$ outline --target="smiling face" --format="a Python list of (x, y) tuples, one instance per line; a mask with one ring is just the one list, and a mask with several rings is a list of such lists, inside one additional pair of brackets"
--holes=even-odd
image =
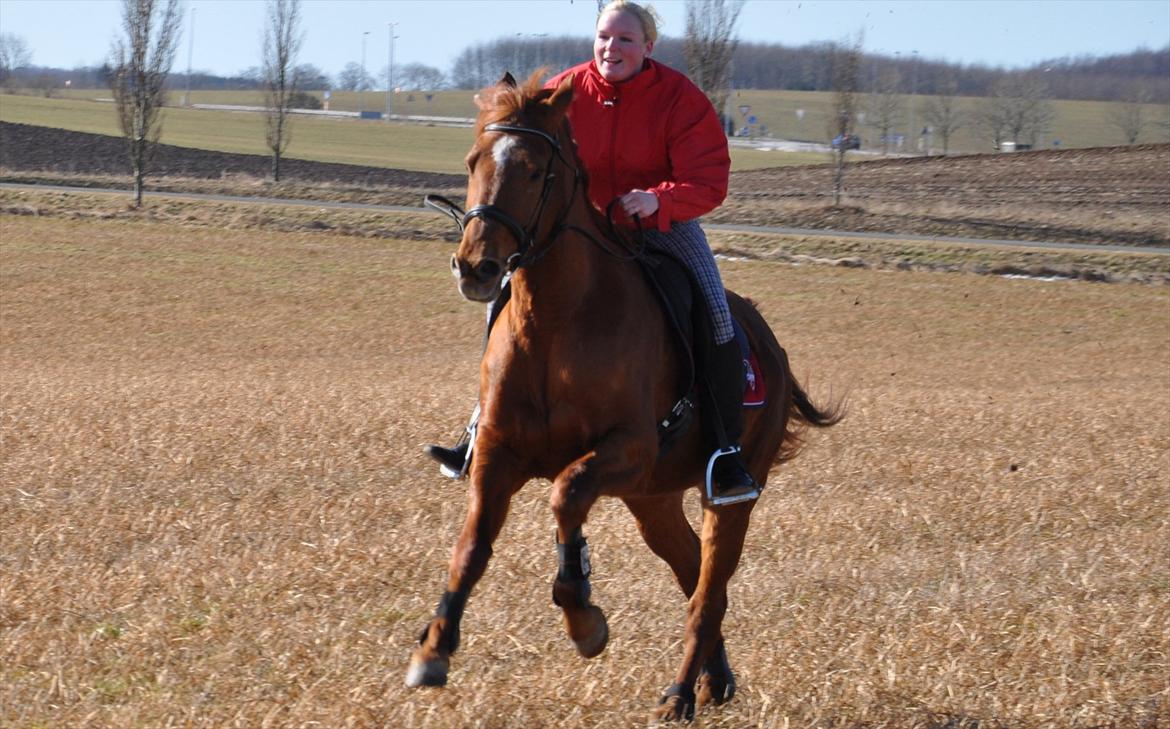
[(652, 50), (653, 42), (647, 40), (641, 23), (637, 17), (631, 13), (618, 10), (603, 13), (598, 20), (594, 44), (594, 61), (604, 80), (614, 84), (629, 80), (641, 70), (645, 59)]

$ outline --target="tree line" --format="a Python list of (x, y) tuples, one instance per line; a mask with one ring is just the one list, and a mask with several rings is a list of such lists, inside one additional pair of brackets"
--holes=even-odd
[[(901, 92), (932, 96), (951, 89), (959, 96), (988, 97), (1008, 78), (1042, 76), (1049, 99), (1125, 101), (1133, 97), (1137, 86), (1148, 103), (1170, 103), (1170, 46), (1159, 50), (1140, 49), (1129, 53), (1104, 56), (1079, 56), (1048, 60), (1021, 69), (1007, 69), (977, 64), (958, 64), (906, 54), (896, 55), (861, 52), (857, 63), (861, 93), (880, 91), (883, 77), (895, 72), (902, 84)], [(448, 72), (427, 64), (409, 63), (394, 67), (393, 84), (403, 90), (478, 89), (496, 82), (506, 70), (520, 79), (545, 66), (553, 73), (592, 58), (592, 39), (578, 36), (538, 36), (505, 37), (468, 46), (454, 59)], [(835, 42), (814, 43), (797, 47), (757, 42), (740, 42), (732, 49), (729, 80), (732, 88), (819, 91), (832, 91), (831, 69)], [(27, 45), (14, 34), (0, 34), (0, 86), (37, 89), (50, 95), (68, 82), (78, 88), (106, 88), (111, 70), (109, 63), (65, 69), (34, 66)], [(297, 65), (298, 87), (307, 90), (366, 90), (385, 87), (389, 80), (389, 68), (365, 69), (353, 61), (333, 75), (308, 62)], [(218, 90), (264, 88), (263, 69), (258, 65), (227, 76), (202, 72), (170, 74), (170, 85), (175, 89)], [(688, 70), (685, 54), (686, 39), (664, 37), (655, 45), (654, 57), (675, 68)]]

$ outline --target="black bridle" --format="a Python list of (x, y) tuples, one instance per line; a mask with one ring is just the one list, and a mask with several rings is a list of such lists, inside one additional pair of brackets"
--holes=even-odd
[[(615, 228), (613, 214), (619, 198), (612, 199), (605, 212), (610, 236), (626, 253), (615, 252), (586, 229), (564, 223), (581, 186), (582, 175), (579, 167), (569, 161), (556, 137), (536, 128), (502, 124), (487, 124), (484, 131), (534, 135), (546, 141), (553, 151), (546, 166), (541, 195), (527, 225), (521, 225), (518, 220), (496, 205), (490, 204), (478, 205), (465, 212), (455, 203), (442, 195), (426, 194), (423, 203), (452, 218), (462, 232), (473, 218), (492, 219), (504, 225), (519, 242), (519, 250), (508, 258), (507, 269), (509, 276), (520, 268), (534, 264), (550, 251), (559, 234), (567, 230), (578, 232), (608, 255), (621, 260), (634, 260), (642, 257), (645, 247), (645, 239), (639, 216), (633, 216), (637, 231), (637, 242), (631, 246)], [(548, 243), (543, 249), (535, 250), (535, 236), (555, 178), (553, 167), (556, 158), (574, 173), (573, 189), (568, 200), (551, 229)]]
[[(512, 215), (494, 204), (479, 204), (464, 213), (459, 206), (446, 198), (438, 195), (426, 195), (424, 203), (453, 218), (462, 230), (475, 218), (490, 219), (499, 223), (512, 233), (519, 245), (518, 251), (508, 258), (507, 265), (509, 273), (536, 262), (546, 254), (558, 235), (567, 228), (564, 223), (580, 186), (581, 176), (580, 170), (567, 159), (559, 141), (551, 134), (536, 128), (503, 124), (487, 124), (483, 131), (530, 135), (538, 137), (548, 143), (552, 152), (546, 165), (542, 188), (538, 202), (531, 215), (527, 224), (523, 225)], [(549, 244), (539, 251), (535, 251), (536, 235), (555, 180), (554, 163), (558, 159), (573, 172), (573, 189), (568, 201), (560, 213), (551, 230)]]

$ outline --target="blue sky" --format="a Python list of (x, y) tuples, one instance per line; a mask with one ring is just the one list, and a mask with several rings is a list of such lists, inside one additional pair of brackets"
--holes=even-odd
[[(864, 29), (864, 49), (873, 52), (910, 54), (916, 50), (922, 58), (1010, 67), (1029, 65), (1048, 58), (1128, 52), (1142, 46), (1155, 50), (1170, 44), (1170, 0), (901, 0), (748, 0), (738, 26), (741, 40), (801, 45), (809, 42), (840, 40)], [(334, 74), (350, 61), (360, 62), (365, 37), (367, 67), (373, 70), (385, 67), (389, 48), (388, 22), (396, 22), (395, 64), (421, 62), (449, 71), (452, 59), (466, 46), (502, 37), (541, 33), (590, 37), (596, 12), (596, 0), (302, 0), (306, 39), (299, 59)], [(20, 35), (32, 50), (34, 64), (61, 67), (100, 64), (119, 28), (119, 0), (0, 0), (0, 32)], [(194, 42), (190, 47), (193, 69), (230, 75), (259, 62), (259, 43), (264, 11), (264, 0), (185, 0), (188, 19), (194, 9)], [(663, 34), (681, 36), (685, 27), (685, 4), (680, 0), (660, 0), (653, 4), (665, 20)], [(190, 36), (185, 32), (173, 70), (186, 71)]]

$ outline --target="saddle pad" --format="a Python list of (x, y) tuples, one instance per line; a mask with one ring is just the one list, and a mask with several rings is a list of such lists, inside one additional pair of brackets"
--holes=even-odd
[(745, 378), (744, 399), (743, 404), (745, 408), (755, 408), (762, 407), (767, 401), (766, 385), (755, 353), (750, 348), (750, 344), (745, 331), (737, 320), (733, 320), (733, 327), (736, 340), (739, 346), (744, 365)]

